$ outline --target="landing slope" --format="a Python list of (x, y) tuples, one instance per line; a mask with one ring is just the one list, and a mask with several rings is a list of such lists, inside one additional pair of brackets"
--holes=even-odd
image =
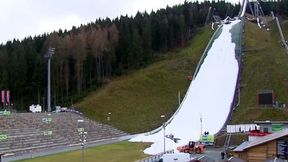
[[(170, 123), (167, 123), (165, 134), (172, 134), (176, 137), (181, 139), (178, 144), (171, 140), (166, 140), (166, 149), (174, 149), (178, 146), (185, 144), (192, 140), (198, 140), (201, 133), (201, 119), (203, 122), (203, 131), (209, 131), (212, 135), (218, 132), (225, 122), (230, 110), (230, 105), (233, 99), (238, 73), (238, 63), (235, 56), (235, 49), (236, 45), (232, 41), (232, 37), (231, 30), (234, 25), (240, 23), (240, 20), (231, 21), (231, 24), (224, 24), (218, 32), (220, 32), (219, 37), (215, 39), (207, 54), (202, 64), (196, 76), (192, 82), (181, 105), (180, 106), (179, 111), (174, 117)], [(150, 148), (146, 149), (144, 152), (149, 154), (153, 154), (163, 152), (163, 130), (162, 128), (159, 132), (152, 134), (144, 134), (130, 140), (133, 141), (153, 142)], [(201, 114), (202, 119), (199, 118)]]

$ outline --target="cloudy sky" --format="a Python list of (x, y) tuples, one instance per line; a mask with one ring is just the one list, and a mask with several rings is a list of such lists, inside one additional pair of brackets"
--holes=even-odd
[[(167, 5), (172, 6), (178, 4), (182, 4), (185, 0), (0, 0), (0, 44), (15, 38), (20, 39), (20, 40), (30, 35), (33, 36), (41, 34), (45, 32), (50, 32), (54, 30), (65, 29), (71, 29), (73, 25), (78, 26), (81, 24), (87, 24), (88, 22), (95, 21), (98, 17), (104, 18), (108, 17), (113, 19), (121, 15), (134, 15), (138, 11), (146, 11), (150, 13), (152, 9), (156, 10), (160, 8), (165, 8)], [(229, 0), (233, 2), (237, 2), (240, 0)]]

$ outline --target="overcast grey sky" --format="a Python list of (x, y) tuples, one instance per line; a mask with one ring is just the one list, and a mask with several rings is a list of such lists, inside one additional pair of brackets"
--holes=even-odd
[[(168, 5), (171, 6), (184, 3), (184, 0), (0, 0), (0, 44), (12, 39), (16, 38), (21, 40), (29, 35), (33, 36), (52, 31), (62, 29), (70, 29), (74, 26), (78, 26), (81, 24), (87, 24), (88, 22), (95, 21), (98, 17), (104, 18), (108, 17), (113, 19), (121, 15), (135, 15), (137, 11), (146, 11), (150, 13), (152, 9), (156, 10), (160, 8), (164, 8)], [(233, 2), (237, 2), (240, 0), (229, 0)]]

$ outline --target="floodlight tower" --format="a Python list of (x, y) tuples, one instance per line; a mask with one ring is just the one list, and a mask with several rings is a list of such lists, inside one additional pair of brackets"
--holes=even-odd
[[(165, 130), (166, 124), (164, 120), (163, 123), (163, 141), (164, 139), (163, 143), (164, 147), (163, 145), (164, 149), (164, 153), (163, 151), (164, 155), (166, 151), (165, 144), (166, 146), (165, 141)], [(164, 119), (165, 119), (165, 115), (163, 113), (160, 117)]]
[(55, 49), (56, 48), (49, 47), (47, 54), (46, 53), (45, 58), (47, 58), (48, 62), (48, 70), (47, 85), (47, 111), (50, 112), (51, 112), (51, 86), (50, 79), (51, 81), (50, 76), (50, 65), (51, 59), (54, 53)]

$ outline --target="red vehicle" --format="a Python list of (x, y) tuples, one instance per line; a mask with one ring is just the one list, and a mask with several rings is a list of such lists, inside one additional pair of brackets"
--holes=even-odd
[(197, 144), (193, 141), (189, 141), (188, 145), (181, 146), (177, 147), (177, 150), (180, 152), (193, 154), (192, 153), (200, 154), (204, 153), (206, 148), (205, 149), (205, 145), (201, 144)]

